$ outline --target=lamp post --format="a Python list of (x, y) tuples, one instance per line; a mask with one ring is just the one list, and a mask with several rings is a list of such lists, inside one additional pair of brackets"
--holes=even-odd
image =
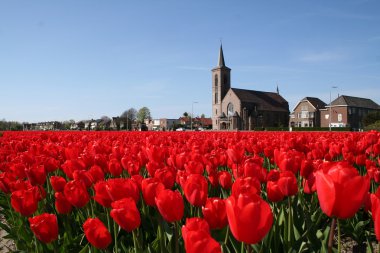
[(199, 103), (194, 101), (193, 100), (192, 105), (191, 120), (191, 130), (193, 130), (193, 108), (195, 103)]
[(332, 86), (330, 90), (330, 100), (329, 115), (329, 131), (331, 131), (331, 123), (332, 113), (331, 106), (332, 108), (331, 101), (331, 91), (332, 89), (336, 89), (338, 87), (336, 86)]

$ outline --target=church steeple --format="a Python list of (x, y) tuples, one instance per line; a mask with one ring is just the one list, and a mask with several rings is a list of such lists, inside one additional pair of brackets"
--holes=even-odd
[(219, 54), (218, 65), (216, 66), (221, 67), (225, 67), (225, 64), (222, 45), (221, 43), (220, 48)]
[(219, 129), (217, 121), (218, 122), (219, 117), (223, 114), (222, 102), (225, 96), (231, 87), (230, 83), (231, 77), (230, 73), (231, 69), (226, 66), (225, 64), (222, 45), (221, 43), (219, 52), (218, 65), (212, 69), (212, 101), (213, 109), (212, 113), (213, 123), (213, 129)]

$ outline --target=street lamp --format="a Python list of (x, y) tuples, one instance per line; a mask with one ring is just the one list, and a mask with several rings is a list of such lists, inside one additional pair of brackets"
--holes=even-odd
[(331, 106), (332, 108), (331, 101), (331, 90), (334, 89), (339, 88), (336, 86), (332, 86), (330, 90), (330, 100), (329, 115), (329, 131), (331, 131), (331, 123), (332, 113)]
[(193, 100), (192, 105), (191, 119), (191, 130), (193, 130), (193, 125), (192, 127), (193, 123), (193, 108), (195, 103), (199, 103), (194, 101)]

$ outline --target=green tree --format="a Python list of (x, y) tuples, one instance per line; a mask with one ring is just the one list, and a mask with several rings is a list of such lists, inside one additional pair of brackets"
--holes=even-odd
[(142, 109), (141, 107), (137, 113), (136, 118), (137, 116), (137, 121), (140, 123), (144, 123), (144, 120), (147, 119), (151, 119), (151, 115), (150, 111), (148, 107), (142, 107)]
[(189, 116), (188, 112), (184, 112), (183, 115), (183, 117), (187, 117), (185, 118), (189, 117)]
[(364, 126), (368, 126), (373, 124), (378, 121), (380, 121), (380, 111), (375, 111), (368, 113), (363, 119), (363, 124)]

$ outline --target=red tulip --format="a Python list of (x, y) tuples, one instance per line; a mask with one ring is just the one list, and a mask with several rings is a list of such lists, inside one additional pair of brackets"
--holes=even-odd
[(366, 195), (369, 189), (369, 176), (361, 177), (357, 170), (346, 162), (332, 162), (324, 164), (322, 170), (316, 172), (316, 185), (317, 193), (320, 205), (323, 212), (330, 217), (336, 217), (342, 219), (346, 219), (355, 215), (355, 214), (363, 204)]
[(107, 248), (112, 241), (111, 235), (107, 228), (99, 218), (88, 218), (83, 225), (84, 232), (87, 239), (93, 246), (99, 249), (103, 249)]
[(66, 214), (71, 212), (72, 208), (72, 207), (71, 203), (70, 203), (62, 192), (56, 192), (55, 195), (55, 207), (58, 213), (62, 214)]
[(229, 172), (225, 171), (219, 171), (217, 175), (218, 175), (218, 178), (220, 186), (224, 189), (230, 189), (232, 185), (232, 176)]
[(186, 224), (182, 228), (182, 234), (184, 241), (186, 253), (196, 253), (200, 252), (217, 253), (221, 252), (221, 248), (218, 242), (213, 239), (210, 234), (208, 224), (203, 219), (199, 218), (191, 218), (186, 220)]
[(108, 164), (108, 169), (112, 175), (112, 176), (117, 177), (119, 177), (121, 174), (123, 170), (123, 169), (120, 163), (117, 159), (111, 159)]
[(208, 198), (204, 207), (202, 207), (202, 211), (204, 219), (206, 220), (211, 229), (221, 229), (225, 227), (228, 223), (225, 205), (225, 201), (224, 199), (216, 198)]
[(25, 173), (26, 172), (28, 178), (32, 185), (42, 185), (45, 183), (46, 179), (46, 174), (45, 167), (42, 165), (38, 165), (25, 169)]
[(70, 203), (75, 207), (79, 208), (83, 207), (89, 202), (90, 198), (89, 193), (88, 193), (84, 183), (82, 181), (78, 180), (74, 180), (67, 183), (64, 188), (64, 192), (65, 196)]
[(128, 232), (130, 232), (135, 229), (139, 227), (141, 222), (140, 215), (135, 202), (132, 198), (126, 198), (113, 202), (112, 203), (112, 209), (110, 213), (110, 215), (116, 222), (119, 226)]
[(238, 144), (230, 147), (226, 152), (230, 161), (235, 164), (239, 164), (242, 160), (244, 156), (245, 150), (244, 146), (240, 144)]
[(45, 213), (28, 219), (30, 224), (30, 227), (37, 239), (45, 243), (49, 243), (57, 239), (58, 239), (58, 224), (56, 215), (52, 214)]
[(187, 177), (183, 190), (186, 198), (189, 202), (190, 203), (195, 206), (201, 206), (205, 204), (208, 194), (208, 185), (207, 181), (202, 175), (196, 174), (192, 174)]
[(101, 205), (105, 207), (111, 207), (112, 200), (107, 190), (107, 182), (105, 181), (98, 181), (94, 186), (95, 194), (93, 198), (97, 202)]
[(283, 200), (285, 196), (284, 195), (281, 190), (277, 182), (271, 181), (267, 181), (266, 190), (267, 188), (267, 196), (269, 201), (274, 202), (278, 202)]
[(155, 207), (156, 206), (155, 201), (156, 194), (161, 191), (165, 189), (165, 187), (158, 179), (154, 178), (147, 178), (142, 180), (142, 192), (144, 200), (147, 205)]
[(39, 190), (37, 187), (33, 187), (27, 190), (22, 190), (14, 191), (11, 195), (11, 204), (14, 210), (20, 213), (21, 215), (25, 216), (29, 216), (31, 215), (37, 210), (38, 206), (38, 202), (41, 198)]
[(51, 176), (50, 178), (50, 182), (54, 191), (58, 192), (62, 192), (63, 191), (66, 184), (66, 179), (60, 176)]
[(178, 191), (174, 191), (167, 189), (161, 191), (156, 195), (155, 200), (157, 208), (163, 218), (168, 222), (173, 222), (181, 220), (183, 216), (184, 212), (184, 204), (183, 199), (181, 195)]
[(166, 168), (158, 169), (157, 169), (154, 175), (154, 178), (156, 178), (165, 185), (165, 188), (169, 189), (173, 188), (173, 187), (175, 183), (176, 175), (174, 171), (168, 167), (164, 167)]
[(254, 194), (252, 195), (260, 194), (261, 190), (261, 186), (259, 181), (255, 178), (247, 177), (245, 178), (237, 178), (233, 184), (232, 187), (232, 191), (231, 195), (233, 195), (236, 197), (237, 197), (241, 194), (247, 194), (249, 195)]
[(284, 171), (280, 173), (280, 177), (277, 182), (278, 185), (280, 189), (284, 196), (292, 196), (297, 194), (298, 190), (297, 180), (293, 172), (289, 171)]
[(112, 178), (107, 181), (106, 189), (112, 201), (116, 201), (127, 197), (131, 197), (137, 203), (139, 200), (140, 196), (140, 192), (137, 183), (130, 179), (126, 178)]
[(378, 188), (375, 194), (371, 194), (370, 197), (371, 206), (372, 218), (374, 222), (375, 234), (378, 241), (380, 241), (380, 188)]
[(237, 240), (246, 243), (251, 244), (255, 244), (262, 240), (271, 228), (273, 221), (273, 215), (270, 207), (268, 203), (267, 203), (258, 196), (253, 194), (249, 195), (240, 194), (237, 198), (232, 194), (226, 201), (226, 208), (228, 220), (229, 225), (232, 233)]
[(93, 180), (91, 175), (88, 171), (84, 170), (77, 170), (73, 172), (73, 176), (74, 180), (79, 180), (83, 182), (85, 184), (86, 188), (90, 188), (92, 185)]
[(93, 184), (94, 184), (99, 181), (104, 180), (104, 173), (100, 166), (94, 165), (88, 171), (89, 177), (90, 177)]

